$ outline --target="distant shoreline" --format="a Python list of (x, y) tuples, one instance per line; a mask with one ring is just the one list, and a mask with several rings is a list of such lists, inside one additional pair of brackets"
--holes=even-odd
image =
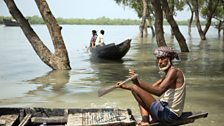
[[(64, 24), (81, 25), (139, 25), (141, 21), (139, 18), (139, 20), (133, 19), (112, 19), (104, 17), (102, 17), (94, 19), (75, 18), (59, 18), (61, 17), (57, 18), (56, 19), (59, 24)], [(28, 20), (30, 24), (44, 24), (44, 22), (42, 18), (38, 16), (34, 16), (30, 17), (26, 17)], [(178, 25), (188, 25), (188, 20), (179, 20), (177, 21), (176, 21)], [(3, 24), (3, 19), (12, 19), (12, 17), (8, 17), (0, 16), (0, 24)], [(168, 23), (165, 19), (164, 21), (164, 25), (168, 25)], [(202, 25), (206, 23), (204, 20), (203, 22), (201, 22)], [(191, 24), (194, 25), (194, 22)]]

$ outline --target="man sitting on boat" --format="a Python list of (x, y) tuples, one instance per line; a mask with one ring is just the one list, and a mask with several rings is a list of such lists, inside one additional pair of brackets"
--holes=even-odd
[[(137, 102), (138, 102), (142, 119), (139, 125), (148, 125), (150, 121), (149, 120), (149, 115), (151, 115), (152, 119), (151, 121), (153, 122), (157, 121), (166, 123), (167, 122), (173, 122), (177, 121), (182, 114), (184, 106), (185, 99), (186, 93), (186, 89), (184, 73), (178, 68), (175, 68), (172, 63), (173, 58), (179, 59), (178, 54), (172, 48), (168, 47), (161, 47), (156, 49), (155, 49), (154, 53), (157, 59), (157, 63), (160, 70), (164, 72), (165, 74), (161, 79), (156, 82), (152, 84), (149, 84), (139, 80), (138, 78), (132, 79), (132, 81), (134, 85), (129, 86), (124, 84), (123, 86), (120, 81), (119, 83), (118, 81), (117, 86), (118, 87), (132, 91), (132, 93)], [(130, 76), (134, 76), (136, 73), (136, 71), (130, 69), (129, 74)], [(153, 96), (153, 95), (158, 96), (163, 96), (158, 100), (156, 100)]]
[(104, 40), (104, 30), (101, 30), (100, 33), (97, 38), (95, 44), (95, 46), (101, 46), (105, 45)]

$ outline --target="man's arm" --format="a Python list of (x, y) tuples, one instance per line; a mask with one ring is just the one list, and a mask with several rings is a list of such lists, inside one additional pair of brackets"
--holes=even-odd
[(163, 79), (161, 79), (159, 80), (152, 85), (154, 86), (159, 86), (161, 83)]
[(175, 84), (176, 77), (176, 73), (177, 73), (175, 69), (170, 69), (168, 73), (167, 74), (164, 79), (161, 79), (152, 85), (142, 82), (139, 82), (139, 86), (141, 87), (148, 92), (157, 96), (161, 96), (172, 84)]

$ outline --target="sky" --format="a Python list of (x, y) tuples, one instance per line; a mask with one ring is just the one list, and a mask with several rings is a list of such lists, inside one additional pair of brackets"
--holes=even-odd
[[(77, 18), (94, 19), (105, 16), (105, 17), (113, 19), (115, 18), (128, 19), (139, 19), (136, 12), (132, 9), (128, 7), (124, 7), (123, 5), (119, 5), (113, 0), (47, 0), (49, 6), (52, 12), (55, 17), (72, 18)], [(25, 16), (29, 16), (40, 15), (40, 14), (34, 0), (14, 0), (17, 6), (23, 14)], [(4, 2), (4, 0), (0, 0), (0, 16), (10, 16), (10, 14), (6, 5)], [(180, 12), (182, 13), (178, 13), (177, 17), (174, 18), (176, 19), (180, 19), (180, 20), (189, 18), (190, 16), (189, 14), (185, 12)]]

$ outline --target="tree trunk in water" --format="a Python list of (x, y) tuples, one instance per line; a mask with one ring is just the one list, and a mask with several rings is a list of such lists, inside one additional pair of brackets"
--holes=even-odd
[(184, 37), (180, 31), (178, 26), (173, 17), (172, 13), (170, 11), (167, 0), (162, 0), (162, 7), (165, 13), (167, 21), (168, 21), (171, 26), (171, 27), (178, 42), (181, 50), (183, 52), (189, 52), (188, 45), (187, 47), (186, 41)]
[[(222, 38), (224, 41), (224, 29), (222, 29), (223, 35), (222, 33), (223, 38)], [(219, 33), (219, 39), (221, 35)], [(221, 31), (220, 30), (220, 32), (221, 32)]]
[(219, 37), (220, 36), (221, 28), (222, 23), (221, 20), (220, 20), (217, 26), (218, 32)]
[(202, 30), (199, 17), (199, 13), (198, 6), (199, 8), (198, 4), (198, 0), (194, 0), (191, 2), (194, 2), (195, 12), (195, 19), (197, 28), (200, 36), (201, 40), (206, 40), (206, 38)]
[[(173, 16), (174, 12), (174, 0), (172, 0), (170, 1), (171, 7), (170, 12)], [(170, 29), (171, 31), (172, 38), (175, 34), (172, 28)], [(169, 8), (169, 5), (168, 6)]]
[(191, 28), (193, 20), (194, 12), (192, 7), (188, 1), (186, 2), (190, 9), (191, 13), (191, 15), (188, 26), (188, 34), (191, 35)]
[(219, 2), (219, 0), (209, 0), (208, 6), (207, 21), (207, 22), (203, 31), (203, 32), (205, 36), (208, 30), (211, 25), (212, 18), (215, 12)]
[(220, 38), (221, 32), (222, 29), (224, 34), (224, 21), (220, 20), (219, 21), (219, 22), (217, 26), (216, 27), (218, 30), (218, 35)]
[[(55, 39), (60, 40), (58, 39), (62, 39), (60, 32), (58, 25), (52, 24), (51, 28), (53, 31), (54, 36), (52, 38), (54, 42), (55, 49), (55, 53), (53, 54), (44, 44), (33, 30), (29, 23), (22, 14), (19, 10), (15, 4), (16, 3), (12, 0), (4, 0), (10, 12), (14, 19), (16, 19), (24, 33), (27, 38), (35, 51), (42, 61), (46, 64), (53, 69), (63, 70), (67, 70), (71, 69), (69, 62), (68, 54), (63, 41), (56, 41)], [(45, 8), (49, 14), (48, 16), (53, 16), (50, 11), (48, 7), (49, 6), (45, 7)], [(55, 22), (57, 21), (53, 19), (47, 20), (51, 22)], [(39, 4), (40, 3), (45, 2), (46, 4), (46, 1), (40, 0)], [(59, 29), (57, 30), (54, 29)]]
[(211, 24), (211, 21), (216, 9), (219, 2), (219, 0), (209, 0), (208, 7), (207, 20), (206, 20), (207, 22), (203, 31), (200, 24), (199, 16), (198, 5), (198, 0), (193, 1), (196, 3), (194, 3), (195, 9), (195, 13), (196, 23), (198, 30), (200, 36), (202, 40), (206, 40), (206, 34)]
[(153, 9), (155, 13), (155, 31), (157, 44), (159, 47), (162, 46), (167, 46), (164, 38), (163, 23), (163, 14), (162, 12), (160, 0), (151, 0), (152, 6), (153, 4)]
[(155, 35), (155, 33), (152, 23), (152, 19), (149, 15), (148, 19), (149, 23), (149, 26), (152, 32), (152, 37), (156, 36)]
[(144, 35), (146, 38), (148, 34), (146, 22), (147, 17), (146, 19), (147, 11), (147, 4), (146, 0), (142, 0), (143, 4), (143, 5), (142, 20), (140, 26), (140, 33), (141, 39)]

